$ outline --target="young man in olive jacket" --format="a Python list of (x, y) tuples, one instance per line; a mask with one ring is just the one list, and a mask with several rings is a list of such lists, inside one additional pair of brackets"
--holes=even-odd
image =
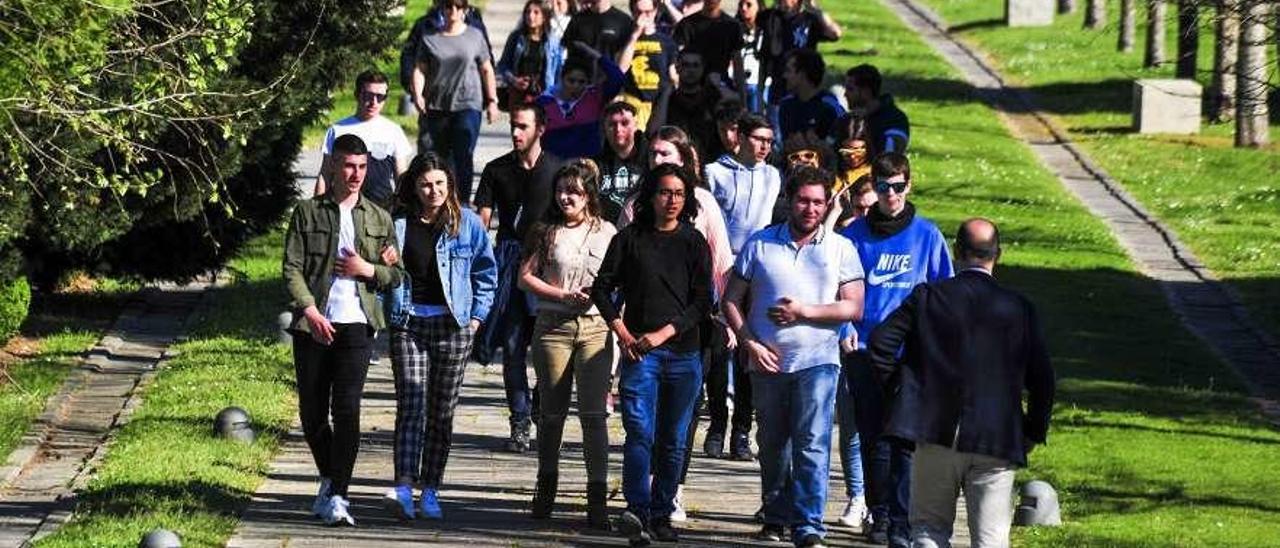
[(385, 319), (376, 299), (377, 292), (400, 284), (401, 267), (380, 265), (380, 252), (396, 242), (389, 213), (361, 195), (370, 155), (364, 142), (354, 135), (343, 135), (334, 140), (331, 185), (328, 193), (297, 204), (286, 235), (283, 274), (291, 298), (293, 343), (300, 416), (304, 432), (322, 482), (312, 510), (330, 525), (355, 525), (348, 508), (347, 491), (358, 450), (360, 405), (375, 330), (385, 328)]

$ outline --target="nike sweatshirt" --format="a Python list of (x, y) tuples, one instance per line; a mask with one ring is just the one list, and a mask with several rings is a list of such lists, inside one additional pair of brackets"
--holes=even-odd
[(865, 349), (871, 331), (904, 301), (916, 285), (952, 277), (954, 273), (949, 251), (944, 236), (932, 222), (917, 215), (904, 229), (889, 236), (878, 236), (872, 232), (866, 217), (858, 218), (840, 233), (851, 239), (858, 252), (865, 274), (865, 294), (863, 319), (854, 324), (858, 335), (858, 349)]
[(733, 255), (738, 255), (742, 247), (752, 234), (770, 224), (774, 206), (781, 191), (782, 182), (778, 170), (764, 161), (750, 167), (743, 164), (732, 154), (724, 154), (716, 162), (705, 165), (705, 175), (711, 192), (723, 213)]

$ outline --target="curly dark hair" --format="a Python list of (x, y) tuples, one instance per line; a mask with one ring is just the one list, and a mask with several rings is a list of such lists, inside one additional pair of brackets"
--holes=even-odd
[(673, 176), (683, 182), (685, 197), (685, 203), (677, 219), (683, 222), (690, 222), (697, 216), (699, 208), (695, 195), (696, 187), (695, 178), (689, 170), (683, 167), (672, 164), (659, 164), (648, 171), (641, 180), (634, 207), (634, 224), (647, 229), (653, 229), (656, 221), (656, 213), (653, 205), (653, 201), (658, 192), (659, 183), (664, 177)]

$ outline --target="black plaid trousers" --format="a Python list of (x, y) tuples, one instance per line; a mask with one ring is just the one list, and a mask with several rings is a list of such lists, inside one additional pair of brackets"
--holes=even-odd
[(454, 414), (474, 336), (471, 327), (459, 327), (451, 315), (440, 315), (427, 318), (412, 316), (406, 328), (393, 330), (391, 336), (391, 360), (395, 383), (397, 405), (394, 446), (394, 470), (397, 483), (433, 488), (440, 486), (450, 448)]

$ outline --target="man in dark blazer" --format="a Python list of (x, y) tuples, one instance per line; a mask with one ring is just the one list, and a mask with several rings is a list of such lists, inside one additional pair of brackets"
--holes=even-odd
[[(997, 284), (992, 273), (1000, 253), (998, 228), (986, 219), (971, 219), (961, 224), (954, 247), (957, 275), (951, 279), (917, 286), (901, 306), (873, 331), (868, 346), (872, 364), (891, 403), (889, 421), (884, 434), (916, 443), (909, 519), (914, 547), (949, 546), (955, 515), (955, 502), (961, 486), (964, 490), (973, 547), (1008, 546), (1011, 517), (1011, 498), (1015, 467), (1026, 466), (1026, 456), (1034, 444), (1045, 443), (1056, 383), (1034, 307), (1024, 296)], [(1021, 402), (1024, 388), (1028, 394), (1026, 411)]]

